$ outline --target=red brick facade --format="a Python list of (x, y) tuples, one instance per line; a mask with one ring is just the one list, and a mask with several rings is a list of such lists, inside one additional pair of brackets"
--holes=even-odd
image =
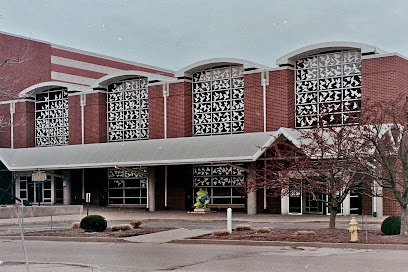
[(106, 116), (107, 108), (107, 98), (106, 93), (102, 92), (90, 94), (86, 94), (85, 119), (85, 144), (94, 143), (100, 143), (107, 142), (107, 114)]
[(148, 91), (149, 103), (149, 139), (160, 139), (164, 138), (164, 106), (163, 89), (163, 85), (155, 85), (149, 87)]
[(70, 145), (81, 144), (82, 142), (82, 135), (81, 114), (80, 95), (77, 95), (73, 96), (69, 96), (68, 99), (68, 103), (69, 109), (68, 107), (69, 121), (69, 143)]
[[(17, 65), (7, 65), (0, 68), (0, 76), (7, 79), (7, 84), (0, 86), (11, 92), (13, 100), (20, 99), (15, 105), (14, 124), (14, 148), (35, 147), (35, 102), (18, 98), (17, 94), (29, 87), (52, 80), (63, 74), (68, 78), (73, 77), (72, 81), (66, 81), (74, 86), (83, 85), (87, 87), (87, 91), (81, 94), (70, 92), (68, 98), (69, 132), (69, 145), (82, 144), (82, 126), (84, 126), (84, 144), (107, 142), (107, 97), (106, 90), (99, 86), (74, 82), (75, 76), (82, 76), (96, 81), (105, 76), (105, 72), (86, 70), (73, 65), (78, 61), (103, 68), (134, 71), (134, 76), (146, 76), (150, 82), (148, 93), (149, 139), (163, 139), (167, 133), (167, 138), (189, 137), (193, 136), (193, 117), (192, 84), (190, 79), (176, 79), (174, 74), (165, 70), (156, 69), (93, 55), (53, 47), (51, 44), (33, 41), (0, 33), (0, 52), (7, 52), (5, 58), (21, 58), (22, 62)], [(293, 67), (271, 69), (258, 67), (257, 70), (244, 73), (244, 107), (245, 133), (264, 132), (264, 108), (262, 79), (267, 73), (268, 81), (266, 88), (266, 131), (277, 131), (280, 127), (295, 128), (295, 112), (294, 71)], [(402, 93), (408, 93), (408, 61), (399, 55), (387, 55), (362, 57), (362, 103), (369, 101), (381, 101), (395, 98)], [(168, 209), (189, 209), (193, 201), (192, 190), (192, 170), (190, 166), (169, 166), (168, 185)], [(106, 184), (100, 182), (100, 177), (107, 181), (106, 172), (98, 172), (98, 169), (91, 169), (85, 173), (90, 186), (95, 186), (94, 190), (99, 196), (96, 204), (107, 203)], [(156, 195), (161, 198), (157, 202), (157, 208), (164, 208), (164, 167), (160, 167), (156, 176), (160, 179), (156, 185)], [(0, 127), (0, 148), (11, 148), (11, 127)], [(270, 213), (281, 213), (281, 198), (267, 196), (266, 211)], [(383, 203), (384, 214), (398, 214), (400, 210), (399, 205), (384, 198)], [(10, 103), (0, 104), (0, 113), (4, 120), (10, 120)], [(362, 210), (372, 214), (372, 198), (362, 197)], [(165, 120), (163, 89), (164, 84), (169, 84), (169, 94), (167, 98), (167, 119)], [(264, 207), (263, 191), (258, 191), (258, 212), (262, 212)], [(86, 97), (84, 109), (84, 124), (82, 124), (81, 105), (81, 95)], [(52, 57), (60, 61), (65, 61), (72, 66), (52, 63)], [(168, 76), (165, 80), (157, 79), (157, 74)], [(0, 100), (11, 100), (11, 98), (0, 97)], [(167, 121), (167, 131), (164, 130)], [(52, 86), (59, 85), (54, 82)]]
[(14, 122), (22, 125), (14, 126), (14, 147), (18, 148), (35, 147), (35, 131), (34, 127), (35, 123), (34, 108), (34, 102), (27, 102), (25, 101), (23, 102), (16, 103), (15, 107)]
[[(51, 48), (49, 44), (35, 41), (28, 39), (7, 35), (0, 33), (0, 49), (2, 62), (4, 58), (9, 59), (9, 65), (0, 66), (0, 77), (6, 79), (1, 85), (2, 91), (6, 91), (15, 96), (13, 97), (0, 95), (0, 100), (8, 100), (11, 98), (18, 98), (17, 94), (23, 90), (38, 83), (52, 80), (51, 79), (51, 70), (50, 66), (51, 62)], [(13, 60), (18, 60), (18, 64), (14, 64)]]
[(263, 126), (263, 88), (261, 84), (261, 73), (256, 73), (254, 74), (248, 74), (244, 76), (244, 117), (245, 123), (244, 127), (245, 133), (258, 132), (264, 131)]
[(267, 131), (275, 131), (282, 127), (294, 128), (295, 116), (295, 110), (294, 106), (295, 102), (294, 87), (294, 71), (290, 69), (286, 69), (282, 70), (273, 71), (269, 72), (269, 84), (267, 87)]
[(192, 84), (189, 82), (180, 82), (178, 83), (170, 84), (169, 91), (169, 95), (167, 99), (167, 137), (170, 138), (184, 137), (188, 137), (192, 136)]
[(11, 120), (10, 109), (10, 104), (8, 103), (6, 104), (0, 104), (0, 115), (5, 125), (1, 127), (0, 128), (0, 147), (3, 148), (10, 148), (11, 146), (11, 127), (7, 124), (9, 124)]

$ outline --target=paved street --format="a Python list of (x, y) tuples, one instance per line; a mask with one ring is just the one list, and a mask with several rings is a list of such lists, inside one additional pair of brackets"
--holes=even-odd
[[(390, 250), (374, 250), (284, 247), (205, 245), (163, 244), (139, 243), (97, 243), (61, 242), (28, 241), (27, 246), (28, 257), (31, 262), (67, 263), (78, 264), (88, 264), (97, 266), (102, 271), (112, 272), (121, 271), (349, 271), (353, 270), (362, 271), (401, 271), (401, 267), (407, 267), (406, 251)], [(21, 241), (0, 241), (0, 259), (7, 262), (24, 260), (21, 248)]]
[[(46, 241), (26, 241), (29, 260), (32, 266), (31, 272), (66, 271), (105, 271), (109, 272), (124, 271), (312, 271), (345, 271), (355, 269), (362, 271), (401, 271), (400, 267), (407, 267), (406, 251), (388, 250), (341, 249), (257, 246), (227, 245), (197, 245), (164, 243), (159, 241), (176, 239), (177, 229), (173, 235), (152, 241), (148, 239), (133, 239), (133, 243), (58, 242)], [(212, 231), (216, 229), (226, 229), (226, 212), (220, 212), (202, 215), (176, 211), (161, 211), (153, 213), (135, 209), (119, 209), (92, 207), (92, 213), (101, 214), (108, 220), (108, 225), (127, 223), (132, 219), (143, 220), (143, 225), (172, 227), (187, 232)], [(276, 228), (306, 229), (311, 228), (328, 228), (328, 216), (287, 216), (260, 214), (252, 216), (240, 213), (233, 213), (233, 226), (240, 224), (248, 224), (255, 228), (269, 226)], [(4, 261), (4, 265), (0, 267), (0, 271), (5, 272), (25, 271), (21, 240), (0, 240), (0, 260)], [(25, 219), (25, 230), (49, 228), (50, 217), (29, 217)], [(72, 222), (79, 221), (85, 215), (62, 215), (54, 217), (54, 228), (70, 227)], [(0, 220), (0, 232), (18, 231), (17, 218)], [(379, 230), (382, 219), (369, 217), (367, 228)], [(347, 229), (350, 216), (338, 216), (337, 228)], [(367, 227), (361, 223), (360, 228)]]

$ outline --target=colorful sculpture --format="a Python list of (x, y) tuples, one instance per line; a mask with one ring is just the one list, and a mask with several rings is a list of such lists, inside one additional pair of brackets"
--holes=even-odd
[(206, 208), (210, 201), (210, 196), (209, 198), (208, 192), (206, 188), (201, 188), (197, 191), (196, 196), (197, 194), (196, 203), (193, 205), (197, 208)]

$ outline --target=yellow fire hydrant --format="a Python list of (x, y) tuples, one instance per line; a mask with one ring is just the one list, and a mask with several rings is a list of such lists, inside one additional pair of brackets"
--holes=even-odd
[(357, 227), (358, 223), (354, 216), (353, 216), (349, 224), (351, 226), (348, 229), (351, 234), (351, 238), (350, 242), (358, 242), (358, 231), (361, 228)]

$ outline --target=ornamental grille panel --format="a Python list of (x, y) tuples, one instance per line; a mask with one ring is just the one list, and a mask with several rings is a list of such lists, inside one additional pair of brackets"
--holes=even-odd
[(316, 126), (320, 123), (324, 126), (355, 123), (356, 119), (359, 115), (361, 106), (361, 53), (358, 51), (340, 51), (335, 52), (319, 54), (300, 59), (296, 63), (295, 97), (296, 128), (304, 128)]
[(148, 116), (148, 90), (147, 86), (148, 82), (147, 78), (136, 78), (122, 82), (114, 83), (108, 86), (108, 110), (107, 108), (108, 141), (123, 141), (147, 139), (149, 135)]
[(242, 170), (223, 164), (211, 164), (207, 165), (193, 165), (193, 189), (194, 201), (195, 203), (196, 193), (200, 188), (206, 188), (211, 198), (210, 204), (218, 205), (227, 204), (245, 204), (244, 191), (245, 174)]
[(215, 68), (193, 73), (193, 135), (198, 136), (220, 134), (227, 134), (240, 133), (244, 132), (244, 87), (243, 66), (228, 66), (226, 67)]
[(55, 88), (45, 90), (35, 95), (35, 134), (36, 146), (67, 145), (69, 140), (68, 104), (68, 93), (66, 88)]
[[(122, 169), (112, 168), (108, 168), (108, 203), (111, 205), (136, 205), (147, 206), (147, 178), (138, 174), (131, 172), (126, 171)], [(142, 167), (138, 168), (133, 168), (147, 173), (147, 169)]]

